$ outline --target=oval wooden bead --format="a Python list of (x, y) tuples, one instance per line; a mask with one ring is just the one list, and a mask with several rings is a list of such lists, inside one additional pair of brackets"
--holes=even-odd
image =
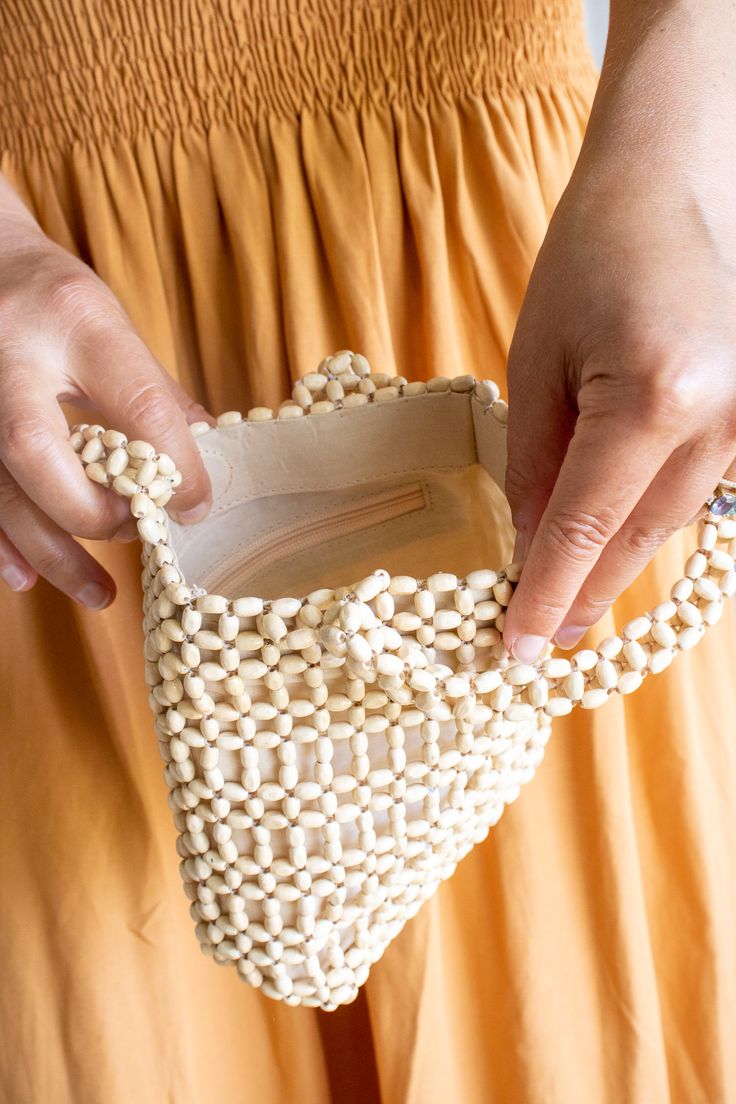
[(651, 619), (647, 616), (642, 616), (634, 619), (626, 624), (623, 629), (621, 635), (626, 640), (636, 641), (647, 635), (651, 628)]
[(140, 464), (136, 472), (135, 479), (139, 486), (146, 487), (156, 478), (158, 471), (157, 462), (152, 459), (147, 459)]
[(136, 492), (131, 499), (131, 512), (134, 517), (139, 519), (151, 516), (156, 513), (156, 508), (155, 504), (148, 495), (142, 492)]
[(558, 717), (566, 715), (572, 711), (573, 703), (569, 697), (557, 697), (550, 698), (544, 707), (544, 711), (547, 716), (554, 717)]
[(677, 604), (670, 600), (659, 604), (652, 610), (652, 617), (655, 622), (666, 622), (671, 620), (676, 615), (677, 609)]
[(155, 451), (152, 445), (146, 442), (139, 440), (128, 441), (127, 448), (127, 452), (130, 457), (137, 460), (143, 461), (151, 459), (155, 456)]
[(611, 636), (602, 641), (598, 648), (598, 652), (602, 658), (613, 659), (619, 655), (623, 647), (623, 640), (617, 636)]
[(143, 517), (137, 523), (138, 532), (142, 540), (150, 544), (156, 544), (163, 540), (165, 536), (165, 531), (162, 525), (151, 517)]
[(228, 676), (226, 669), (216, 662), (202, 662), (199, 667), (199, 674), (206, 681), (220, 681)]
[(689, 600), (693, 592), (693, 581), (684, 577), (672, 587), (671, 594), (672, 599), (676, 602), (681, 602)]
[(436, 611), (433, 617), (433, 624), (436, 631), (446, 631), (456, 629), (462, 622), (462, 616), (456, 609), (442, 609)]
[(736, 518), (721, 517), (718, 524), (719, 539), (724, 540), (731, 540), (736, 538)]
[(503, 681), (503, 676), (500, 671), (492, 670), (479, 673), (475, 678), (475, 688), (478, 693), (488, 693), (493, 691), (499, 687)]
[(663, 647), (654, 651), (649, 661), (649, 669), (655, 674), (664, 670), (672, 661), (674, 657), (674, 651), (667, 648)]
[(543, 662), (542, 670), (549, 679), (557, 679), (565, 677), (571, 672), (572, 668), (570, 661), (561, 657), (553, 657)]
[(601, 659), (596, 666), (596, 677), (602, 689), (609, 690), (615, 688), (618, 682), (618, 672), (613, 662), (607, 659)]
[(282, 597), (271, 601), (271, 611), (280, 617), (287, 620), (295, 617), (299, 614), (302, 604), (300, 599), (293, 597)]
[(261, 626), (264, 636), (276, 642), (286, 637), (288, 630), (285, 622), (281, 616), (271, 610), (263, 614), (261, 618)]
[(705, 571), (708, 565), (708, 560), (702, 552), (696, 551), (686, 562), (684, 574), (693, 580), (699, 578)]
[(451, 573), (441, 572), (429, 576), (427, 580), (427, 588), (433, 593), (444, 593), (456, 590), (458, 584), (457, 577)]
[(593, 669), (596, 665), (598, 661), (598, 655), (593, 649), (582, 649), (573, 656), (572, 663), (576, 669), (585, 672)]
[(687, 601), (682, 601), (678, 608), (678, 616), (681, 622), (689, 626), (699, 626), (702, 622), (702, 615), (699, 609), (694, 603)]
[(629, 671), (624, 673), (619, 677), (617, 689), (622, 694), (628, 694), (633, 692), (639, 688), (643, 680), (643, 676), (641, 672), (637, 671)]
[(196, 598), (196, 607), (199, 612), (207, 614), (220, 615), (226, 612), (228, 607), (228, 603), (226, 598), (222, 596), (213, 594), (207, 594)]
[(98, 462), (92, 462), (87, 465), (86, 469), (86, 474), (89, 479), (94, 482), (106, 486), (108, 483), (108, 474), (103, 464)]
[(388, 588), (391, 594), (398, 596), (407, 595), (411, 595), (415, 593), (417, 589), (417, 580), (409, 576), (394, 576), (391, 580)]
[(693, 626), (689, 626), (678, 632), (677, 645), (681, 650), (688, 650), (696, 645), (702, 637), (702, 627)]
[(543, 707), (547, 702), (549, 695), (549, 686), (547, 680), (542, 677), (537, 679), (529, 685), (527, 692), (532, 705), (538, 708)]
[(242, 618), (255, 617), (262, 613), (264, 604), (262, 599), (257, 597), (242, 597), (234, 599), (232, 606), (234, 615)]
[(128, 456), (125, 449), (119, 447), (113, 449), (108, 456), (105, 465), (106, 470), (109, 476), (114, 479), (124, 473), (128, 465)]
[(475, 396), (482, 402), (484, 406), (490, 406), (498, 400), (500, 395), (498, 387), (493, 381), (487, 380), (479, 380), (475, 386)]
[(585, 680), (583, 672), (579, 671), (573, 671), (561, 682), (562, 692), (571, 700), (576, 701), (582, 698), (585, 688)]
[(733, 596), (736, 591), (736, 570), (730, 570), (722, 576), (720, 584), (720, 589), (724, 596), (729, 597)]
[(114, 491), (123, 497), (130, 498), (137, 493), (139, 489), (137, 483), (129, 477), (125, 475), (121, 475), (114, 478), (112, 486)]
[(694, 589), (696, 595), (708, 602), (719, 600), (721, 596), (720, 588), (714, 580), (706, 576), (701, 576), (695, 580)]
[(506, 676), (509, 683), (513, 686), (524, 686), (534, 681), (539, 676), (537, 671), (532, 665), (517, 664), (509, 668)]
[(354, 592), (357, 598), (364, 602), (369, 602), (374, 598), (382, 591), (387, 588), (390, 578), (387, 572), (383, 571), (378, 571), (360, 581), (354, 588)]
[(86, 442), (81, 452), (81, 460), (87, 464), (103, 459), (105, 449), (101, 441), (98, 437), (94, 437)]
[(724, 609), (723, 599), (719, 596), (719, 600), (708, 602), (701, 609), (704, 623), (709, 626), (717, 623), (722, 616)]
[(127, 439), (124, 434), (114, 430), (105, 430), (99, 437), (106, 449), (115, 450), (120, 449), (124, 450), (127, 443)]
[(603, 688), (593, 688), (585, 691), (579, 703), (583, 709), (593, 709), (605, 704), (609, 696), (608, 690)]
[(734, 558), (723, 549), (715, 548), (710, 555), (710, 563), (711, 569), (720, 572), (726, 572), (732, 570), (734, 566)]
[[(677, 639), (677, 634), (672, 626), (667, 621), (655, 621), (652, 627), (651, 633), (653, 640), (663, 648), (671, 648), (675, 646)], [(675, 612), (677, 607), (673, 605)]]
[(625, 660), (629, 667), (635, 670), (643, 670), (647, 665), (647, 654), (637, 640), (630, 640), (625, 643), (622, 651)]

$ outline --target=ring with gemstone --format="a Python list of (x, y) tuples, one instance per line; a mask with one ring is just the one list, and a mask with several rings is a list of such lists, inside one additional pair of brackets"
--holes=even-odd
[(720, 479), (717, 490), (721, 493), (714, 494), (707, 502), (706, 505), (708, 512), (717, 516), (723, 516), (736, 515), (736, 482), (725, 479)]

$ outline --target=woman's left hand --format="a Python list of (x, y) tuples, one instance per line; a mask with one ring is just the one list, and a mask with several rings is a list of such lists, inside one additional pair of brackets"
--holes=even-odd
[[(720, 78), (694, 72), (689, 82), (675, 64), (681, 27), (675, 15), (653, 26), (658, 36), (647, 49), (647, 25), (641, 25), (632, 63), (625, 65), (623, 40), (633, 29), (613, 27), (615, 51), (603, 78), (581, 157), (540, 251), (514, 337), (509, 360), (510, 415), (507, 490), (518, 535), (516, 558), (525, 558), (523, 572), (505, 619), (504, 640), (518, 660), (533, 662), (548, 639), (572, 648), (646, 565), (663, 540), (691, 520), (736, 459), (736, 198), (729, 149), (736, 153), (736, 81), (727, 119), (718, 115), (708, 99)], [(681, 83), (670, 88), (655, 84), (662, 57)], [(644, 111), (642, 97), (648, 94), (657, 102)], [(643, 65), (647, 83), (635, 75)]]

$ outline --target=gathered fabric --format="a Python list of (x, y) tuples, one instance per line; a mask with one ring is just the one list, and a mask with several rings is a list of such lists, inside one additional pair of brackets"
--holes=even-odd
[[(354, 1004), (331, 1014), (276, 1005), (201, 955), (192, 931), (143, 675), (138, 547), (89, 544), (120, 585), (116, 603), (103, 613), (89, 613), (42, 582), (27, 595), (0, 593), (2, 880), (0, 927), (5, 953), (0, 994), (0, 1097), (17, 1102), (183, 1104), (226, 1098), (239, 1102), (463, 1104), (729, 1104), (736, 1099), (736, 1058), (729, 1027), (736, 1016), (736, 761), (729, 714), (736, 672), (733, 611), (697, 647), (629, 699), (557, 720), (538, 776), (389, 948)], [(0, 0), (0, 167), (51, 237), (88, 262), (115, 292), (156, 358), (213, 412), (279, 404), (295, 379), (337, 348), (359, 349), (377, 370), (419, 379), (467, 373), (504, 382), (507, 351), (534, 258), (578, 153), (596, 82), (575, 0)], [(595, 631), (599, 637), (667, 596), (693, 535), (676, 535)]]

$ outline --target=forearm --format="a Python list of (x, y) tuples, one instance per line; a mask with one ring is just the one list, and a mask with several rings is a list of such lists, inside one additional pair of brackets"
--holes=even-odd
[(529, 663), (553, 634), (562, 647), (572, 647), (638, 574), (664, 538), (689, 521), (725, 473), (736, 478), (736, 190), (733, 183), (736, 146), (736, 4), (722, 0), (613, 0), (611, 31), (599, 87), (578, 165), (557, 209), (535, 265), (510, 352), (507, 488), (526, 566), (505, 618), (504, 639), (517, 657)]
[[(667, 173), (671, 171), (673, 185), (680, 173), (695, 181), (700, 174), (719, 175), (723, 201), (730, 207), (733, 203), (732, 168), (736, 151), (736, 9), (734, 0), (612, 0), (609, 36), (599, 84), (580, 161), (580, 168), (592, 168), (590, 162), (602, 153), (613, 154), (615, 141), (619, 144), (618, 154), (626, 159), (625, 171), (643, 177), (654, 172), (663, 198), (668, 194)], [(625, 175), (620, 181), (623, 189), (628, 181)]]

